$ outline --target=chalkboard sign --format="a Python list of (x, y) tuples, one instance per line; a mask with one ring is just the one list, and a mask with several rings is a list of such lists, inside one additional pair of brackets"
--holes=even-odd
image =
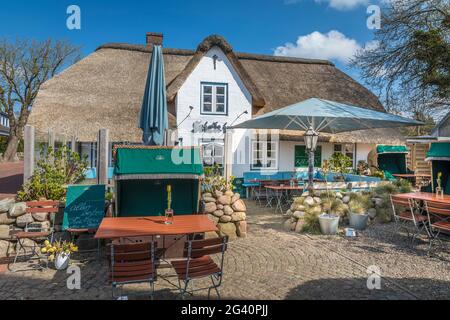
[(66, 205), (64, 212), (63, 225), (63, 230), (72, 229), (96, 229), (100, 224), (104, 216), (105, 206), (105, 185), (78, 185), (74, 186), (68, 186)]
[[(295, 160), (294, 158), (295, 167), (308, 167), (308, 155), (306, 152), (306, 147), (302, 145), (297, 145), (299, 146), (295, 146)], [(314, 166), (317, 167), (321, 167), (322, 163), (322, 153), (321, 146), (317, 146), (315, 153), (314, 162)]]

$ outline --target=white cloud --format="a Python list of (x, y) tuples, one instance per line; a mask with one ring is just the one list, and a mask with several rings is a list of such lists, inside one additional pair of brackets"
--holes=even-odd
[(366, 0), (315, 0), (315, 2), (320, 3), (325, 2), (329, 3), (329, 6), (335, 9), (340, 10), (350, 10), (355, 8), (359, 6), (368, 5), (370, 1)]
[[(353, 9), (359, 6), (367, 5), (369, 4), (369, 0), (312, 0), (318, 3), (328, 3), (330, 7), (335, 9), (344, 11)], [(284, 4), (287, 5), (296, 4), (302, 2), (302, 0), (284, 0)], [(382, 1), (394, 1), (392, 0), (379, 0)]]
[[(277, 47), (274, 52), (274, 55), (296, 57), (321, 59), (330, 60), (336, 60), (344, 63), (348, 63), (358, 50), (362, 49), (362, 46), (355, 40), (347, 37), (339, 31), (332, 30), (325, 34), (316, 31), (304, 36), (299, 36), (295, 44), (291, 43), (287, 43), (283, 46)], [(373, 46), (373, 43), (369, 42), (367, 45)]]

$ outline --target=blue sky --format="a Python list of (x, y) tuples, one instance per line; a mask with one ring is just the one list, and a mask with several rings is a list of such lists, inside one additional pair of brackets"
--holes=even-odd
[[(358, 48), (371, 41), (373, 37), (373, 30), (369, 30), (366, 26), (368, 0), (220, 0), (185, 0), (147, 1), (129, 0), (125, 1), (49, 0), (34, 1), (16, 0), (3, 3), (0, 12), (0, 37), (45, 39), (51, 37), (55, 39), (66, 39), (81, 47), (83, 55), (87, 55), (100, 45), (109, 42), (122, 42), (140, 44), (145, 43), (145, 32), (152, 31), (164, 33), (164, 46), (169, 47), (194, 49), (203, 38), (212, 33), (222, 34), (237, 51), (265, 54), (280, 54), (294, 56), (304, 56), (330, 59), (342, 69), (358, 79), (357, 70), (351, 70), (344, 61)], [(66, 29), (67, 7), (74, 4), (81, 8), (81, 30), (70, 30)]]

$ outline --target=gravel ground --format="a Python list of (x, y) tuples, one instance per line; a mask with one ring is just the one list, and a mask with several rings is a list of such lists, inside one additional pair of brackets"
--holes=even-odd
[[(224, 279), (220, 290), (223, 299), (352, 299), (356, 300), (375, 299), (379, 300), (416, 299), (450, 299), (450, 274), (449, 266), (450, 254), (442, 252), (438, 257), (430, 257), (426, 255), (427, 243), (423, 241), (414, 246), (410, 246), (404, 234), (391, 238), (393, 225), (374, 225), (354, 239), (350, 240), (342, 236), (323, 236), (298, 234), (282, 230), (283, 217), (272, 210), (258, 207), (252, 202), (248, 201), (248, 218), (249, 229), (247, 238), (232, 242), (229, 246), (224, 263)], [(68, 274), (50, 269), (15, 273), (0, 273), (0, 299), (111, 299), (111, 290), (106, 278), (108, 268), (105, 260), (93, 261), (73, 261), (82, 271), (82, 283), (81, 290), (69, 290), (66, 285)], [(156, 299), (177, 299), (177, 291), (161, 278), (156, 284)], [(377, 290), (369, 290), (367, 286), (368, 277), (367, 268), (374, 265), (381, 271), (381, 288)], [(127, 293), (141, 293), (149, 287), (142, 284), (128, 287)], [(206, 299), (206, 291), (196, 293), (191, 299)], [(195, 288), (207, 283), (204, 281), (198, 281)], [(162, 274), (169, 274), (171, 270), (162, 270)]]

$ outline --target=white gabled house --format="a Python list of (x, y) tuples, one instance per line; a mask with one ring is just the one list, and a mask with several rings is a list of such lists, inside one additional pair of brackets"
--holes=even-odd
[[(195, 51), (190, 50), (163, 48), (169, 116), (169, 123), (177, 144), (202, 146), (205, 164), (223, 164), (225, 134), (227, 127), (247, 120), (254, 116), (314, 97), (351, 104), (380, 111), (385, 110), (375, 95), (337, 68), (329, 61), (271, 56), (235, 52), (228, 42), (220, 36), (212, 35), (203, 40)], [(29, 122), (43, 132), (50, 128), (69, 137), (76, 135), (80, 152), (88, 155), (92, 166), (96, 166), (95, 145), (96, 132), (101, 128), (109, 128), (111, 144), (124, 142), (137, 143), (141, 141), (142, 134), (137, 124), (153, 45), (162, 43), (162, 34), (148, 33), (146, 46), (114, 43), (102, 45), (93, 53), (44, 84), (37, 98)], [(229, 130), (232, 136), (233, 163), (232, 174), (241, 178), (244, 172), (271, 169), (278, 171), (292, 171), (306, 167), (305, 149), (301, 132), (277, 131), (269, 132), (239, 129)], [(320, 167), (322, 160), (329, 158), (335, 152), (342, 152), (352, 158), (354, 168), (359, 160), (367, 160), (368, 153), (378, 144), (404, 144), (404, 138), (396, 129), (374, 129), (334, 135), (321, 135), (316, 156), (316, 165)]]

